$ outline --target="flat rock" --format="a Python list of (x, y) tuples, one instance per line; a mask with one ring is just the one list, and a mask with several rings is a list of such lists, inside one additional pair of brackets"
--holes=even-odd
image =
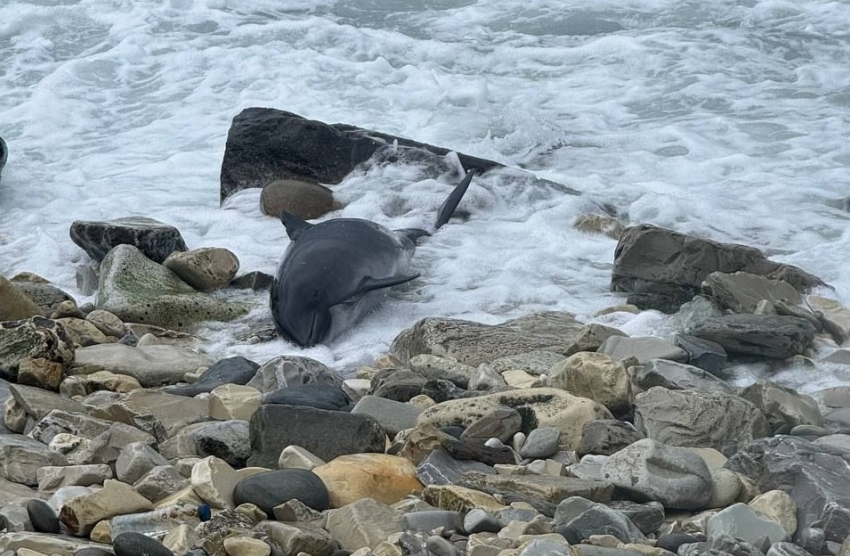
[[(355, 415), (338, 411), (329, 411), (300, 406), (272, 405), (263, 405), (252, 417), (250, 423), (250, 432), (252, 455), (248, 461), (248, 466), (275, 467), (282, 449), (290, 445), (295, 445), (303, 447), (326, 461), (345, 454), (368, 452), (384, 452), (385, 431), (373, 418), (363, 415)], [(287, 427), (281, 427), (280, 423), (286, 423)]]
[(714, 537), (723, 534), (754, 544), (758, 543), (762, 537), (767, 537), (770, 543), (789, 541), (789, 536), (782, 526), (774, 520), (756, 513), (753, 509), (742, 503), (737, 503), (722, 510), (708, 519), (707, 537)]
[(785, 426), (789, 429), (799, 425), (806, 425), (823, 426), (823, 418), (817, 403), (811, 396), (800, 394), (790, 388), (786, 388), (769, 381), (760, 380), (740, 391), (740, 396), (752, 403), (764, 413), (773, 432)]
[(523, 422), (521, 415), (514, 408), (504, 407), (498, 407), (471, 422), (465, 429), (461, 435), (461, 440), (468, 441), (476, 441), (484, 444), (489, 438), (496, 438), (502, 442), (507, 442), (521, 429)]
[(217, 420), (238, 420), (249, 421), (254, 412), (262, 405), (262, 395), (254, 388), (232, 384), (224, 384), (214, 389), (209, 395), (209, 407), (210, 417)]
[(459, 426), (466, 427), (489, 412), (501, 407), (513, 408), (518, 411), (523, 418), (522, 430), (529, 431), (539, 426), (554, 426), (559, 428), (561, 432), (560, 444), (575, 449), (579, 445), (583, 424), (596, 419), (612, 418), (610, 412), (598, 402), (576, 396), (557, 388), (536, 388), (530, 389), (514, 390), (467, 399), (452, 400), (438, 404), (423, 411), (418, 420), (419, 424), (429, 423), (438, 427), (451, 426)]
[(464, 474), (471, 471), (494, 474), (496, 471), (493, 467), (477, 461), (469, 460), (457, 460), (441, 449), (434, 449), (417, 465), (417, 476), (423, 484), (428, 485), (456, 484)]
[(109, 401), (89, 407), (88, 411), (90, 415), (132, 425), (154, 435), (160, 442), (172, 436), (179, 430), (191, 424), (207, 420), (209, 416), (208, 400), (198, 399), (187, 399), (186, 397), (169, 394), (163, 391), (146, 390), (134, 390)]
[(134, 246), (148, 258), (161, 264), (172, 251), (186, 251), (186, 245), (179, 231), (174, 227), (151, 218), (141, 217), (128, 217), (105, 221), (73, 221), (70, 230), (70, 235), (73, 242), (79, 246), (93, 259), (100, 261), (116, 246), (125, 244)]
[(718, 343), (693, 336), (684, 334), (677, 334), (674, 339), (675, 345), (687, 351), (689, 356), (687, 363), (697, 367), (715, 375), (717, 375), (725, 365), (727, 360), (727, 354), (725, 349)]
[(814, 526), (823, 529), (826, 540), (838, 543), (843, 542), (849, 533), (848, 528), (850, 521), (850, 492), (847, 488), (847, 471), (850, 467), (850, 453), (837, 448), (814, 444), (798, 437), (786, 436), (777, 436), (756, 440), (729, 458), (726, 467), (753, 480), (763, 492), (778, 489), (786, 491), (797, 505), (797, 541), (803, 530)]
[(284, 405), (303, 406), (325, 410), (342, 410), (348, 407), (351, 402), (340, 386), (326, 383), (311, 383), (307, 384), (289, 386), (273, 392), (268, 393), (263, 396), (263, 403)]
[(549, 351), (536, 350), (532, 351), (504, 357), (491, 361), (488, 365), (498, 374), (512, 370), (521, 370), (533, 376), (538, 376), (549, 373), (550, 369), (556, 364), (566, 359), (565, 355)]
[(7, 532), (0, 536), (0, 552), (13, 551), (19, 554), (23, 551), (30, 550), (36, 553), (63, 556), (74, 556), (83, 550), (97, 548), (102, 550), (103, 544), (84, 539), (78, 539), (65, 535), (55, 535), (26, 531)]
[(16, 384), (10, 384), (9, 390), (16, 403), (23, 408), (26, 414), (35, 420), (39, 420), (43, 418), (53, 410), (57, 409), (65, 411), (69, 413), (86, 413), (86, 407), (76, 401), (63, 397), (58, 394), (35, 387)]
[(164, 267), (172, 271), (181, 279), (195, 289), (202, 291), (207, 291), (221, 288), (227, 286), (234, 278), (239, 268), (239, 262), (235, 254), (224, 248), (207, 247), (184, 252), (176, 251), (171, 253), (162, 263)]
[(216, 388), (225, 384), (246, 385), (255, 375), (260, 365), (241, 356), (220, 359), (208, 367), (193, 384), (178, 386), (168, 389), (168, 393), (187, 396), (195, 396), (201, 393), (211, 392)]
[(448, 380), (462, 388), (468, 388), (469, 381), (477, 372), (476, 368), (453, 360), (433, 355), (421, 354), (412, 357), (408, 363), (410, 370), (420, 375), (429, 380)]
[(53, 451), (45, 444), (21, 435), (13, 434), (9, 435), (0, 435), (0, 477), (16, 483), (27, 485), (38, 485), (37, 473), (39, 468), (47, 466), (59, 466), (68, 464), (66, 458), (61, 454)]
[(588, 422), (583, 426), (580, 443), (577, 449), (578, 455), (583, 456), (587, 454), (604, 455), (610, 455), (622, 449), (643, 438), (643, 434), (636, 430), (632, 424), (613, 419), (601, 419)]
[(478, 490), (457, 485), (427, 485), (422, 495), (422, 499), (433, 506), (441, 509), (465, 513), (473, 509), (479, 508), (492, 512), (497, 512), (506, 507), (491, 495)]
[(736, 314), (710, 318), (696, 325), (688, 332), (693, 335), (720, 344), (727, 352), (782, 359), (800, 354), (811, 345), (816, 331), (814, 326), (807, 320), (799, 317), (784, 315)]
[(428, 318), (419, 321), (411, 328), (401, 332), (392, 343), (391, 352), (404, 363), (416, 355), (427, 354), (453, 358), (460, 362), (473, 367), (505, 357), (540, 350), (564, 354), (567, 345), (581, 327), (572, 314), (564, 312), (546, 312), (533, 314), (496, 325), (489, 325), (456, 319)]
[(646, 390), (658, 386), (669, 389), (684, 390), (711, 391), (731, 393), (733, 389), (728, 383), (705, 370), (692, 365), (661, 359), (652, 359), (638, 369), (635, 375), (635, 382), (642, 388)]
[(733, 313), (753, 313), (761, 300), (774, 301), (784, 301), (793, 305), (798, 305), (802, 300), (799, 292), (788, 283), (780, 280), (772, 280), (750, 273), (740, 271), (733, 273), (713, 272), (707, 276), (702, 285), (703, 292), (716, 300), (720, 306), (730, 309)]
[(394, 504), (410, 494), (420, 494), (424, 487), (417, 476), (417, 468), (408, 459), (386, 454), (350, 454), (337, 457), (325, 464), (315, 467), (311, 470), (322, 480), (327, 487), (332, 507), (339, 508), (364, 498), (370, 498), (386, 504)]
[(612, 455), (603, 463), (601, 472), (604, 479), (627, 491), (633, 491), (643, 497), (660, 502), (667, 508), (692, 510), (704, 507), (711, 499), (713, 484), (710, 472), (702, 458), (685, 450), (663, 444), (651, 439), (642, 439)]
[(107, 480), (104, 484), (103, 488), (91, 494), (76, 497), (65, 502), (60, 512), (60, 519), (71, 532), (80, 535), (87, 535), (97, 522), (116, 516), (152, 510), (153, 506), (151, 502), (133, 490), (131, 486), (116, 480)]
[(364, 547), (375, 548), (392, 534), (403, 531), (402, 518), (403, 514), (378, 501), (366, 498), (358, 501), (341, 508), (329, 511), (327, 515), (326, 528), (333, 538), (339, 542), (341, 548), (354, 551)]
[(125, 321), (156, 325), (180, 331), (202, 321), (228, 321), (245, 314), (248, 308), (238, 303), (223, 301), (194, 289), (169, 270), (146, 257), (141, 251), (130, 245), (118, 245), (102, 261), (96, 305), (98, 309), (108, 310)]
[(631, 404), (631, 381), (624, 365), (620, 362), (603, 353), (580, 352), (551, 367), (547, 385), (551, 387), (563, 389), (575, 395), (595, 400), (608, 408), (611, 412), (618, 412), (626, 410)]
[(673, 361), (687, 361), (689, 357), (687, 352), (671, 343), (660, 338), (650, 336), (640, 337), (610, 336), (599, 348), (598, 352), (606, 355), (615, 360), (621, 360), (628, 357), (635, 357), (639, 363), (643, 364), (652, 359), (665, 359)]
[(149, 387), (171, 384), (181, 381), (186, 373), (195, 372), (200, 368), (207, 368), (214, 362), (205, 355), (187, 349), (169, 345), (154, 345), (143, 347), (134, 347), (122, 344), (105, 344), (86, 347), (78, 349), (74, 367), (96, 367), (117, 374), (127, 375), (137, 379), (142, 386)]
[(351, 410), (351, 414), (361, 414), (371, 416), (392, 436), (402, 430), (412, 428), (416, 425), (416, 420), (423, 410), (407, 403), (403, 403), (374, 396), (366, 395), (361, 398)]
[(458, 484), (462, 486), (491, 493), (515, 493), (533, 498), (540, 499), (554, 504), (568, 497), (577, 496), (599, 502), (610, 501), (614, 490), (613, 484), (602, 481), (579, 479), (571, 477), (540, 475), (513, 475), (487, 474), (472, 472), (464, 475)]
[(731, 455), (755, 439), (768, 436), (770, 431), (767, 421), (761, 411), (751, 403), (735, 395), (718, 392), (701, 392), (677, 390), (655, 387), (635, 397), (635, 427), (649, 438), (673, 446), (712, 447), (727, 455)]

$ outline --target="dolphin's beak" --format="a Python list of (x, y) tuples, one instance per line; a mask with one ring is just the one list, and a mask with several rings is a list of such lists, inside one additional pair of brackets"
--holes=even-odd
[(296, 322), (289, 322), (287, 328), (286, 332), (296, 343), (302, 347), (311, 347), (324, 341), (329, 328), (329, 323), (327, 317), (320, 312), (316, 311), (305, 315)]

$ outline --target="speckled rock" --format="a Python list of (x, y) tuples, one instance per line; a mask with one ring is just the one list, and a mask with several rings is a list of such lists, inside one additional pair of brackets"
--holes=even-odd
[(58, 364), (60, 372), (66, 370), (74, 361), (75, 354), (74, 345), (62, 326), (51, 320), (36, 316), (27, 320), (6, 322), (0, 323), (0, 378), (17, 383), (20, 364), (26, 360), (41, 359)]
[(70, 230), (71, 239), (92, 258), (101, 262), (109, 251), (121, 244), (133, 245), (148, 258), (160, 263), (173, 251), (186, 251), (186, 245), (177, 228), (150, 218), (142, 217), (128, 217), (105, 221), (73, 221)]
[(613, 359), (604, 353), (584, 352), (579, 352), (552, 367), (548, 380), (548, 386), (563, 389), (575, 395), (592, 399), (606, 406), (610, 411), (615, 412), (623, 411), (629, 407), (631, 402), (631, 381), (624, 365), (619, 361)]
[(226, 249), (210, 247), (181, 252), (172, 252), (162, 263), (164, 267), (172, 271), (181, 279), (195, 289), (202, 291), (213, 290), (227, 286), (235, 276), (239, 268), (239, 262), (235, 254)]

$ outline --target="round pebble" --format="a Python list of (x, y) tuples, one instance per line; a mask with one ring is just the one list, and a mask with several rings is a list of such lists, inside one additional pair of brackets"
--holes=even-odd
[(430, 552), (435, 556), (458, 556), (459, 552), (451, 542), (444, 538), (436, 535), (433, 535), (428, 538), (426, 542), (426, 546)]
[(523, 458), (545, 458), (554, 454), (559, 450), (560, 429), (556, 427), (540, 427), (531, 431), (528, 435), (519, 452)]
[(113, 547), (116, 556), (174, 556), (173, 552), (166, 547), (160, 542), (143, 534), (134, 532), (125, 532), (116, 536), (113, 540)]
[(501, 529), (498, 520), (491, 514), (484, 510), (479, 508), (471, 509), (464, 517), (463, 526), (467, 534), (471, 534), (485, 532), (489, 532), (498, 533)]
[(38, 499), (32, 499), (27, 502), (26, 507), (27, 513), (35, 531), (42, 533), (58, 534), (60, 531), (60, 521), (54, 509), (45, 501)]
[(321, 511), (328, 509), (330, 504), (328, 489), (318, 476), (308, 470), (293, 468), (289, 468), (261, 473), (245, 478), (238, 482), (233, 492), (233, 498), (236, 505), (247, 503), (253, 504), (269, 515), (273, 515), (274, 507), (293, 499), (297, 499), (314, 510)]

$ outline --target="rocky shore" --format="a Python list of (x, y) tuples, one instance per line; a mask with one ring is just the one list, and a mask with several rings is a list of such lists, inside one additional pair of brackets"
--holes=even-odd
[[(625, 227), (604, 210), (576, 221), (583, 229), (620, 238), (613, 256), (612, 290), (624, 293), (625, 303), (602, 312), (662, 310), (677, 331), (673, 338), (633, 337), (607, 325), (580, 322), (569, 312), (533, 313), (495, 326), (433, 316), (397, 334), (389, 353), (375, 354), (372, 366), (338, 371), (303, 356), (279, 356), (264, 362), (235, 357), (213, 360), (192, 331), (199, 322), (239, 319), (251, 306), (227, 293), (242, 288), (265, 300), (268, 277), (255, 272), (239, 275), (238, 257), (225, 249), (189, 249), (176, 228), (143, 218), (73, 223), (70, 236), (97, 264), (79, 268), (78, 289), (96, 296), (96, 303), (80, 306), (64, 291), (32, 273), (0, 279), (0, 556), (127, 556), (419, 556), (687, 556), (732, 554), (738, 556), (850, 556), (850, 386), (830, 388), (809, 397), (765, 379), (742, 388), (728, 382), (736, 366), (761, 361), (772, 368), (850, 365), (850, 310), (811, 292), (824, 282), (800, 269), (771, 261), (755, 248), (712, 241), (647, 225)], [(303, 179), (303, 175), (271, 175), (279, 191), (264, 193), (262, 202), (306, 211), (334, 205), (326, 189)]]

